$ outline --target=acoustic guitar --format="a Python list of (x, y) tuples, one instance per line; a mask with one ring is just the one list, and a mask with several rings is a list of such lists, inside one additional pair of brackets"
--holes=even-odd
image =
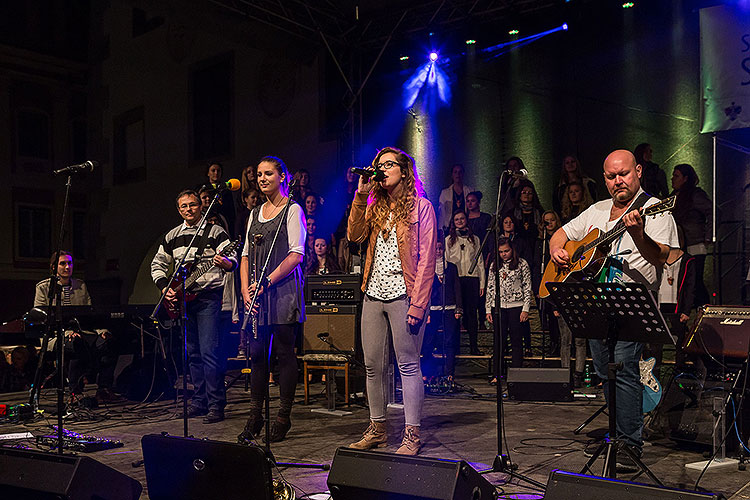
[[(543, 274), (539, 291), (540, 298), (545, 298), (551, 295), (546, 285), (550, 282), (559, 282), (572, 281), (577, 282), (589, 280), (599, 275), (605, 265), (610, 244), (620, 236), (627, 229), (621, 219), (611, 230), (604, 232), (597, 228), (593, 229), (580, 241), (569, 241), (563, 246), (570, 256), (570, 265), (566, 268), (561, 268), (550, 259)], [(677, 195), (673, 195), (655, 204), (638, 209), (643, 217), (651, 216), (670, 211), (674, 208)]]
[[(196, 266), (188, 265), (188, 276), (185, 281), (185, 301), (189, 302), (193, 300), (197, 297), (197, 293), (192, 290), (197, 280), (216, 266), (211, 259), (200, 263)], [(179, 300), (173, 302), (165, 301), (163, 310), (165, 310), (170, 319), (175, 320), (179, 315)], [(241, 239), (238, 238), (227, 245), (218, 255), (225, 257), (235, 252), (241, 244)], [(182, 282), (178, 279), (174, 279), (169, 286), (177, 292), (176, 298), (180, 299), (182, 294)]]

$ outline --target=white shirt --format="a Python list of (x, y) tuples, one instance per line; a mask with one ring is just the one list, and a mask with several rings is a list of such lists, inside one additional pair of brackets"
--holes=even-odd
[[(625, 255), (612, 257), (622, 263), (623, 273), (617, 281), (642, 283), (652, 290), (658, 290), (661, 278), (662, 270), (649, 263), (642, 255), (628, 232), (624, 231), (621, 236), (612, 243), (610, 250), (610, 255), (619, 253), (629, 249), (632, 253)], [(596, 202), (578, 216), (562, 227), (569, 240), (579, 241), (585, 237), (592, 229), (597, 228), (603, 231), (608, 231), (616, 225), (620, 218), (610, 221), (610, 212), (613, 205), (613, 199)], [(670, 213), (663, 213), (645, 219), (644, 231), (654, 241), (672, 248), (679, 248), (677, 229), (674, 219)], [(657, 203), (659, 199), (652, 197), (643, 205), (647, 207)], [(639, 189), (630, 204), (644, 191)], [(623, 214), (629, 212), (627, 208)]]
[(473, 259), (481, 243), (476, 235), (472, 235), (474, 245), (471, 244), (466, 236), (458, 236), (454, 244), (450, 246), (450, 237), (446, 237), (445, 242), (445, 257), (447, 261), (454, 263), (457, 267), (459, 277), (478, 277), (480, 281), (480, 289), (485, 289), (486, 285), (486, 275), (484, 263), (482, 256), (479, 257), (478, 264), (471, 275), (468, 271), (473, 263)]
[[(450, 226), (450, 224), (453, 214), (453, 194), (454, 196), (453, 184), (452, 184), (440, 192), (438, 206), (438, 227), (442, 228)], [(463, 187), (464, 203), (469, 193), (473, 191), (473, 189), (465, 185)]]
[[(684, 255), (683, 255), (672, 264), (665, 263), (662, 277), (659, 289), (659, 303), (672, 304), (677, 304), (680, 281), (679, 271)], [(671, 278), (672, 284), (669, 283)]]
[[(292, 202), (287, 215), (287, 235), (289, 252), (292, 252), (304, 255), (304, 245), (307, 237), (305, 216), (300, 206), (296, 203)], [(250, 238), (246, 232), (242, 253), (243, 258), (249, 256), (249, 244)], [(264, 223), (274, 219), (264, 218), (261, 207), (258, 211), (259, 222)], [(247, 225), (248, 232), (252, 222), (253, 211), (251, 211)], [(279, 216), (284, 211), (282, 210), (274, 218)]]
[(387, 239), (383, 237), (383, 231), (378, 231), (371, 273), (368, 282), (366, 294), (375, 299), (386, 301), (395, 299), (407, 293), (398, 247), (395, 224), (391, 229)]

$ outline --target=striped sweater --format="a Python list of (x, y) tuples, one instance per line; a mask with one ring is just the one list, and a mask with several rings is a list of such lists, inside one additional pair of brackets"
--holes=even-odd
[[(169, 231), (164, 237), (151, 263), (151, 277), (157, 287), (161, 290), (169, 284), (170, 267), (182, 258), (193, 236), (197, 230), (198, 226), (188, 226), (185, 222)], [(206, 229), (210, 231), (202, 256), (201, 261), (210, 261), (219, 252), (230, 243), (227, 233), (218, 225), (209, 224)], [(194, 291), (203, 290), (220, 289), (224, 282), (224, 271), (215, 265), (211, 270), (207, 272), (196, 281)], [(196, 246), (202, 237), (198, 236), (190, 252), (186, 262), (192, 262), (195, 258)], [(233, 270), (237, 265), (236, 255), (232, 254), (226, 257), (233, 262)]]

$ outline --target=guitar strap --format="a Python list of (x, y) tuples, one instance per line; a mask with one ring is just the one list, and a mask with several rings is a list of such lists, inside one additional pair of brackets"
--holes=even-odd
[[(614, 257), (608, 257), (606, 263), (598, 277), (597, 282), (606, 282), (617, 281), (616, 275), (617, 276), (623, 273), (620, 266), (618, 270), (619, 260)], [(631, 205), (627, 211), (622, 214), (618, 220), (617, 224), (620, 224), (625, 214), (638, 209), (642, 208), (651, 197), (647, 192), (642, 192)]]
[(195, 260), (196, 263), (200, 261), (203, 253), (208, 242), (210, 232), (211, 228), (211, 224), (206, 223), (202, 234), (196, 247)]

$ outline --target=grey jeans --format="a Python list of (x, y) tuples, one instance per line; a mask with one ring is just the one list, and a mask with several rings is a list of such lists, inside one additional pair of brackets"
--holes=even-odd
[(571, 343), (574, 342), (575, 346), (575, 372), (580, 373), (584, 373), (586, 358), (586, 338), (573, 338), (572, 332), (562, 317), (557, 317), (560, 334), (560, 346), (561, 366), (564, 368), (569, 368), (571, 359)]
[(365, 296), (363, 303), (361, 320), (362, 342), (367, 378), (366, 383), (371, 420), (383, 422), (386, 418), (387, 392), (389, 388), (388, 372), (389, 358), (389, 332), (391, 337), (402, 382), (403, 399), (406, 425), (415, 426), (420, 425), (424, 395), (424, 388), (420, 364), (420, 353), (427, 317), (419, 325), (411, 326), (406, 321), (410, 302), (408, 297), (386, 302)]

